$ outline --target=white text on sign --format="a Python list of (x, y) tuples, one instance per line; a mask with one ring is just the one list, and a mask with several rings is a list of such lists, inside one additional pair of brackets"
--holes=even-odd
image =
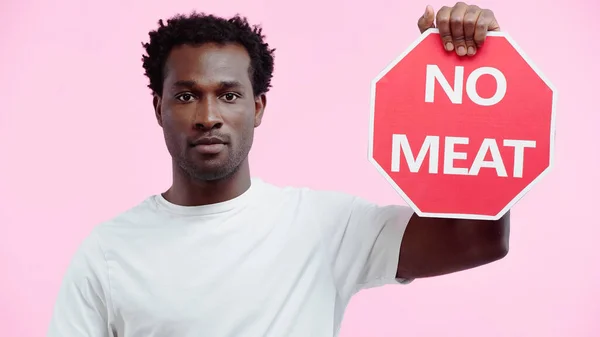
[[(464, 82), (464, 66), (455, 66), (454, 84), (453, 88), (437, 65), (427, 65), (426, 69), (425, 102), (430, 103), (434, 103), (434, 98), (435, 80), (437, 80), (441, 87), (447, 95), (450, 100), (453, 104), (462, 104), (463, 96), (463, 87), (465, 87), (465, 91), (470, 100), (476, 104), (482, 106), (488, 106), (495, 105), (503, 99), (506, 93), (507, 87), (507, 82), (503, 73), (498, 69), (491, 67), (481, 67), (476, 69), (468, 75), (465, 85)], [(477, 81), (483, 75), (489, 75), (493, 76), (496, 82), (496, 92), (490, 98), (484, 98), (479, 95), (476, 88)]]
[[(484, 138), (469, 168), (455, 166), (456, 160), (467, 160), (467, 152), (460, 152), (455, 149), (455, 145), (468, 145), (470, 141), (468, 137), (444, 137), (444, 151), (440, 156), (440, 136), (427, 135), (416, 157), (413, 154), (407, 136), (403, 134), (394, 134), (392, 138), (391, 172), (400, 172), (400, 160), (403, 153), (410, 173), (415, 173), (419, 171), (429, 151), (429, 174), (438, 174), (439, 161), (443, 159), (443, 174), (466, 175), (477, 176), (482, 168), (494, 169), (498, 177), (508, 177), (507, 169), (501, 154), (498, 142), (492, 138)], [(425, 102), (434, 103), (436, 80), (440, 86), (453, 104), (463, 104), (463, 88), (471, 101), (480, 106), (489, 106), (497, 104), (504, 98), (507, 88), (506, 76), (499, 70), (492, 67), (479, 67), (469, 74), (465, 83), (464, 78), (465, 74), (463, 66), (455, 66), (454, 84), (453, 88), (437, 65), (427, 65), (426, 70), (425, 95)], [(512, 178), (523, 178), (525, 148), (535, 148), (537, 142), (529, 140), (518, 140), (506, 139), (501, 142), (502, 146), (514, 148), (514, 156)], [(477, 91), (476, 85), (478, 80), (483, 75), (491, 75), (496, 80), (496, 92), (489, 98), (481, 97)], [(491, 160), (485, 160), (489, 153)]]
[[(465, 145), (469, 144), (469, 138), (465, 137), (444, 137), (443, 166), (443, 174), (466, 175), (470, 175), (477, 176), (482, 168), (490, 168), (494, 169), (499, 177), (508, 177), (507, 171), (496, 139), (486, 138), (482, 142), (470, 168), (456, 167), (455, 160), (467, 160), (467, 152), (456, 152), (455, 145)], [(410, 172), (415, 173), (419, 171), (428, 152), (429, 152), (429, 167), (428, 172), (431, 174), (438, 174), (438, 165), (440, 158), (440, 136), (426, 136), (424, 141), (416, 157), (414, 155), (411, 149), (407, 136), (403, 134), (394, 134), (392, 138), (392, 145), (391, 172), (400, 172), (400, 163), (401, 155), (403, 154)], [(513, 178), (523, 178), (524, 156), (525, 148), (535, 148), (537, 142), (529, 140), (517, 140), (505, 139), (502, 143), (504, 147), (514, 147), (514, 158), (512, 174)], [(485, 160), (488, 153), (491, 155), (491, 160)]]

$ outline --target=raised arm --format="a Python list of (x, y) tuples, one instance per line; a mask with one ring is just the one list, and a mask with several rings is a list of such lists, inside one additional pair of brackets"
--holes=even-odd
[(483, 265), (501, 259), (508, 253), (509, 245), (510, 221), (510, 214), (509, 213), (495, 221), (430, 218), (420, 217), (414, 214), (409, 221), (401, 245), (397, 274), (398, 278), (410, 279), (435, 276), (461, 271)]
[[(496, 221), (485, 221), (431, 218), (424, 218), (414, 215), (410, 219), (403, 238), (397, 272), (397, 277), (408, 279), (441, 275), (468, 269), (486, 264), (502, 258), (509, 252), (510, 213)], [(418, 26), (421, 33), (430, 28), (439, 28), (441, 41), (448, 52), (455, 52), (458, 56), (470, 57), (475, 55), (478, 49), (482, 48), (488, 31), (498, 31), (500, 27), (492, 11), (458, 1), (453, 7), (444, 6), (436, 14), (431, 6), (427, 6), (423, 15), (418, 20)]]

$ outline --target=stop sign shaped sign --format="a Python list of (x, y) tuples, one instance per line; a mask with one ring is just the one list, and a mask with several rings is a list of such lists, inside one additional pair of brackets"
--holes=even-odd
[(550, 168), (553, 160), (555, 119), (555, 89), (508, 35), (502, 32), (489, 32), (484, 45), (475, 56), (458, 56), (453, 52), (444, 51), (438, 29), (429, 29), (372, 81), (369, 159), (419, 216), (491, 220), (501, 218)]

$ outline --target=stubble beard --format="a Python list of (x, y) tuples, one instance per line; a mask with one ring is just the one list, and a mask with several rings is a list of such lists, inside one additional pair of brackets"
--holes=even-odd
[(236, 164), (232, 159), (222, 167), (216, 169), (210, 170), (202, 169), (193, 163), (188, 160), (184, 159), (178, 162), (178, 166), (194, 181), (201, 182), (213, 182), (227, 179), (234, 175), (239, 169), (241, 162)]
[(213, 182), (228, 179), (237, 173), (244, 162), (247, 158), (252, 145), (252, 138), (245, 137), (242, 141), (243, 146), (229, 156), (223, 166), (209, 170), (201, 168), (190, 160), (183, 154), (178, 162), (179, 167), (194, 181), (201, 182)]

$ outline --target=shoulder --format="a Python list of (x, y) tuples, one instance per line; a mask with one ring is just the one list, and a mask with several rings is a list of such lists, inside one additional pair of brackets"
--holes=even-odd
[(313, 187), (270, 183), (260, 179), (255, 179), (260, 187), (260, 196), (257, 195), (257, 199), (262, 205), (266, 202), (277, 208), (297, 211), (299, 215), (309, 216), (315, 221), (325, 221), (328, 219), (337, 221), (342, 220), (340, 217), (348, 217), (355, 209), (363, 207), (369, 207), (373, 204), (357, 196), (344, 192), (326, 189), (321, 189)]
[(142, 200), (135, 205), (127, 209), (96, 225), (95, 230), (99, 235), (103, 232), (117, 227), (139, 226), (144, 224), (149, 219), (153, 219), (160, 214), (159, 208), (156, 200), (158, 195), (152, 195)]
[(366, 200), (348, 193), (333, 190), (313, 188), (313, 187), (271, 183), (259, 178), (253, 178), (253, 183), (257, 185), (260, 192), (260, 198), (264, 200), (268, 199), (291, 202), (305, 206), (309, 206), (316, 210), (319, 209), (348, 209), (358, 203), (368, 203)]
[(105, 261), (107, 252), (115, 239), (125, 238), (132, 233), (136, 233), (135, 229), (140, 229), (155, 223), (159, 215), (154, 196), (150, 196), (137, 203), (137, 204), (109, 218), (94, 225), (89, 232), (81, 241), (77, 251), (76, 256), (87, 256), (90, 263), (92, 259)]
[(331, 219), (337, 221), (348, 221), (352, 219), (359, 221), (385, 221), (390, 218), (399, 217), (405, 220), (409, 218), (413, 212), (409, 207), (402, 205), (378, 204), (363, 197), (340, 191), (328, 189), (322, 189), (304, 186), (280, 185), (269, 183), (257, 178), (257, 182), (261, 187), (261, 200), (271, 200), (275, 205), (284, 203), (288, 204), (292, 203), (299, 208), (308, 212), (322, 220), (327, 219)]

